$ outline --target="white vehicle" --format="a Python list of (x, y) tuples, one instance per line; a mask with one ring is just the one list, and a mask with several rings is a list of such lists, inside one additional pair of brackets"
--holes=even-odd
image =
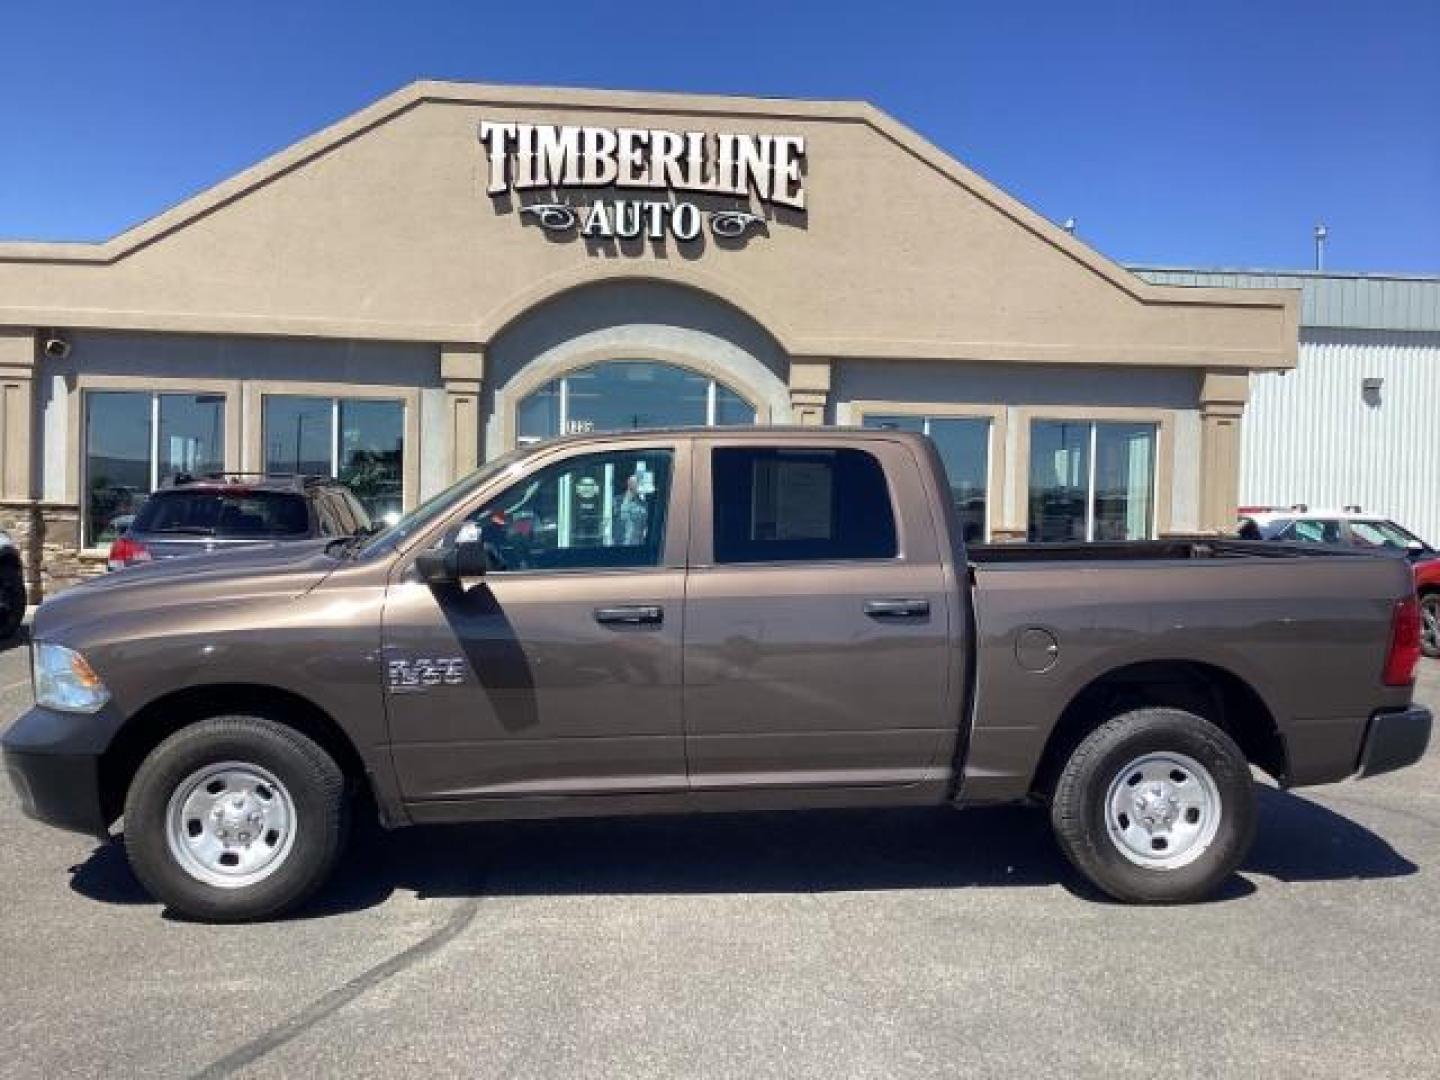
[(0, 640), (8, 639), (18, 631), (24, 617), (27, 601), (23, 572), (18, 549), (11, 537), (0, 530)]
[(1357, 506), (1348, 506), (1339, 510), (1311, 509), (1302, 504), (1288, 508), (1240, 507), (1237, 529), (1240, 538), (1338, 545), (1366, 549), (1385, 548), (1404, 551), (1412, 567), (1422, 620), (1422, 650), (1427, 657), (1440, 658), (1440, 553), (1415, 535), (1389, 519), (1365, 513)]
[(1367, 548), (1390, 548), (1408, 551), (1413, 560), (1436, 558), (1440, 553), (1407, 529), (1384, 517), (1363, 512), (1359, 506), (1347, 506), (1341, 509), (1311, 508), (1302, 503), (1287, 508), (1265, 507), (1241, 507), (1238, 514), (1238, 530), (1242, 538), (1330, 544)]

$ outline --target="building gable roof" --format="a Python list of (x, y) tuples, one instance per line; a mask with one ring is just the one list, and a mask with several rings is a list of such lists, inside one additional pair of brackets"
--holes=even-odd
[[(879, 136), (916, 165), (977, 200), (1077, 270), (1102, 281), (1140, 307), (1157, 311), (1215, 313), (1231, 321), (1210, 336), (1197, 324), (1176, 325), (1180, 338), (1174, 344), (1135, 342), (1131, 356), (1128, 341), (1047, 354), (1049, 346), (992, 340), (970, 341), (924, 333), (909, 341), (888, 333), (869, 340), (846, 331), (829, 336), (812, 328), (789, 328), (778, 310), (766, 321), (789, 351), (817, 355), (963, 356), (1010, 350), (1014, 359), (1142, 362), (1152, 352), (1157, 363), (1189, 362), (1241, 367), (1293, 365), (1297, 302), (1293, 292), (1239, 288), (1185, 288), (1147, 282), (1086, 245), (888, 115), (866, 103), (516, 87), (426, 81), (414, 83), (117, 236), (100, 243), (0, 242), (0, 275), (33, 267), (116, 267), (273, 186), (427, 104), (529, 108), (567, 113), (640, 114), (650, 118), (713, 118), (858, 125)], [(163, 329), (482, 341), (501, 324), (499, 315), (482, 316), (473, 326), (462, 320), (366, 321), (340, 313), (308, 323), (302, 319), (218, 311), (143, 311), (133, 304), (23, 304), (6, 308), (6, 288), (0, 287), (0, 324), (61, 324)], [(669, 263), (602, 267), (596, 277), (651, 276), (713, 290), (752, 307), (764, 288), (748, 294), (744, 287), (673, 259)], [(568, 268), (527, 284), (526, 296), (542, 296), (585, 280), (584, 268)], [(495, 306), (497, 312), (518, 302), (512, 298)]]

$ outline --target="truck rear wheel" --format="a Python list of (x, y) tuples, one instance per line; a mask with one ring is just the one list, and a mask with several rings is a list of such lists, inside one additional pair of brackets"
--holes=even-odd
[(1113, 898), (1134, 903), (1178, 903), (1206, 898), (1237, 869), (1252, 844), (1256, 822), (1256, 800), (1248, 761), (1233, 740), (1217, 727), (1192, 713), (1170, 708), (1144, 708), (1116, 716), (1086, 737), (1070, 756), (1057, 782), (1051, 808), (1052, 824), (1065, 855), (1086, 878)]
[(259, 717), (231, 716), (203, 720), (168, 737), (144, 759), (129, 789), (124, 812), (124, 834), (128, 857), (139, 880), (155, 897), (180, 914), (207, 921), (230, 922), (273, 917), (298, 905), (315, 891), (331, 873), (344, 841), (347, 811), (342, 771), (322, 748), (298, 731)]

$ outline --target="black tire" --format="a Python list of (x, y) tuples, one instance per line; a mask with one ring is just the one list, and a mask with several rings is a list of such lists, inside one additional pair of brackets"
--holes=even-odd
[[(209, 922), (240, 922), (274, 917), (301, 905), (330, 875), (342, 849), (349, 821), (343, 774), (333, 758), (312, 740), (297, 731), (261, 717), (225, 716), (207, 719), (182, 729), (165, 740), (145, 758), (131, 783), (124, 809), (124, 841), (131, 866), (146, 890), (178, 914)], [(199, 770), (228, 761), (249, 764), (269, 772), (284, 788), (294, 813), (294, 839), (269, 875), (253, 883), (228, 887), (209, 883), (192, 874), (172, 853), (167, 836), (167, 814), (172, 794)]]
[(1440, 658), (1440, 591), (1424, 594), (1420, 599), (1422, 626), (1421, 645), (1424, 656), (1431, 658)]
[(19, 630), (23, 621), (27, 604), (27, 596), (22, 572), (18, 565), (0, 565), (0, 640), (6, 640), (14, 636)]
[[(1111, 897), (1125, 902), (1160, 904), (1190, 902), (1208, 897), (1235, 872), (1253, 843), (1257, 813), (1253, 780), (1245, 755), (1226, 733), (1197, 715), (1171, 708), (1143, 708), (1114, 717), (1087, 736), (1071, 754), (1057, 782), (1051, 806), (1051, 822), (1066, 857), (1092, 883)], [(1116, 824), (1112, 829), (1110, 800), (1114, 783), (1118, 799), (1130, 797), (1122, 786), (1135, 780), (1123, 776), (1137, 760), (1153, 754), (1185, 756), (1208, 772), (1218, 799), (1218, 818), (1209, 841), (1196, 840), (1184, 856), (1156, 853), (1155, 860), (1190, 858), (1189, 862), (1161, 868), (1136, 862), (1137, 855), (1127, 855)], [(1168, 843), (1162, 830), (1159, 843)]]

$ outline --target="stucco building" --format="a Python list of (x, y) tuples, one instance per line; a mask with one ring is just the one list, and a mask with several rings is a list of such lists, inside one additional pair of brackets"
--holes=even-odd
[(969, 532), (992, 539), (1137, 537), (1218, 529), (1234, 521), (1240, 424), (1251, 373), (1292, 368), (1297, 356), (1298, 293), (1290, 291), (1152, 285), (1094, 252), (877, 109), (861, 104), (417, 83), (114, 239), (98, 244), (0, 243), (0, 519), (26, 546), (33, 585), (51, 589), (96, 566), (108, 537), (143, 495), (178, 472), (279, 470), (334, 473), (350, 480), (378, 517), (398, 512), (515, 443), (571, 431), (674, 423), (889, 424), (927, 429), (942, 447)]

